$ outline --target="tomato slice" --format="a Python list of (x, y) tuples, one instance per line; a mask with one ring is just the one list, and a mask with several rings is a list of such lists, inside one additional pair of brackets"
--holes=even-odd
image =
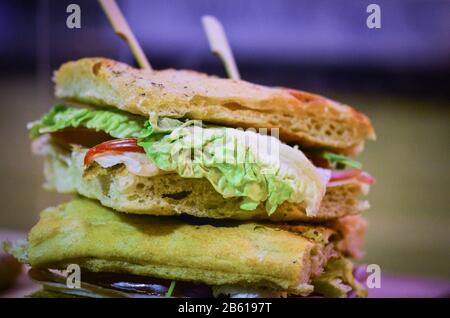
[(134, 152), (144, 153), (145, 152), (143, 148), (137, 144), (137, 138), (125, 138), (121, 139), (116, 139), (104, 142), (97, 145), (89, 149), (85, 156), (84, 161), (85, 166), (89, 166), (97, 155), (108, 152), (109, 153)]

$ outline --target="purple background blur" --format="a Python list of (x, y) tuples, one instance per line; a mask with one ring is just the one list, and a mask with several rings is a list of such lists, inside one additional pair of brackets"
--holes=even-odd
[[(190, 68), (224, 75), (221, 65), (210, 53), (200, 22), (202, 14), (216, 15), (224, 25), (242, 74), (247, 79), (267, 84), (299, 85), (305, 89), (314, 90), (328, 89), (363, 90), (380, 89), (410, 94), (417, 93), (449, 94), (450, 70), (450, 0), (322, 0), (316, 1), (280, 0), (233, 0), (221, 1), (199, 0), (132, 0), (128, 1), (118, 1), (155, 68)], [(0, 64), (3, 70), (28, 70), (50, 62), (53, 68), (65, 60), (85, 56), (101, 55), (133, 61), (126, 46), (116, 38), (97, 2), (92, 0), (76, 1), (59, 0), (17, 1), (1, 0), (0, 6)], [(65, 9), (70, 2), (80, 4), (82, 11), (82, 29), (72, 30), (65, 27)], [(378, 3), (382, 10), (382, 29), (371, 30), (366, 27), (366, 8), (369, 3)]]
[[(222, 76), (226, 76), (220, 61), (211, 54), (200, 21), (202, 14), (216, 15), (223, 23), (243, 78), (258, 83), (296, 88), (315, 92), (354, 106), (370, 116), (377, 132), (377, 142), (367, 142), (366, 151), (359, 157), (367, 170), (378, 179), (369, 196), (372, 208), (364, 214), (370, 223), (364, 262), (380, 264), (384, 271), (450, 278), (450, 170), (448, 166), (450, 155), (450, 0), (240, 0), (129, 0), (118, 1), (154, 68), (188, 68)], [(49, 0), (27, 1), (0, 0), (0, 147), (3, 151), (0, 161), (0, 229), (27, 229), (35, 223), (41, 209), (68, 199), (64, 196), (45, 192), (41, 188), (43, 180), (41, 159), (31, 156), (25, 125), (47, 111), (54, 101), (51, 74), (62, 62), (87, 56), (103, 56), (134, 63), (129, 49), (113, 32), (96, 0)], [(369, 30), (366, 26), (366, 8), (371, 2), (381, 6), (382, 29)], [(81, 29), (70, 30), (66, 26), (66, 8), (71, 2), (81, 5)]]

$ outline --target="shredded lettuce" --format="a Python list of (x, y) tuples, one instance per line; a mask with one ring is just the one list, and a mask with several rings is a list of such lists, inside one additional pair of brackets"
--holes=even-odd
[[(153, 113), (149, 116), (149, 120), (145, 122), (145, 127), (147, 130), (152, 132), (152, 134), (159, 134), (170, 133), (175, 129), (183, 125), (183, 122), (177, 119), (174, 119), (166, 117), (160, 117)], [(145, 137), (146, 136), (141, 136), (141, 138)]]
[(367, 290), (358, 282), (356, 280), (353, 275), (353, 264), (348, 260), (344, 258), (338, 258), (330, 261), (326, 266), (325, 273), (314, 279), (313, 280), (314, 291), (326, 297), (340, 298), (347, 297), (349, 292), (353, 290), (358, 297), (367, 297)]
[(325, 151), (321, 151), (319, 154), (324, 158), (328, 160), (333, 164), (340, 164), (346, 167), (351, 167), (357, 169), (362, 169), (362, 164), (359, 162), (353, 159), (346, 156), (333, 153)]
[[(307, 208), (313, 213), (317, 207), (316, 203), (322, 192), (320, 180), (315, 179), (316, 175), (315, 168), (306, 160), (301, 152), (278, 142), (281, 151), (286, 153), (266, 152), (262, 153), (256, 146), (262, 144), (264, 138), (274, 138), (269, 136), (265, 136), (249, 131), (240, 131), (236, 129), (220, 127), (202, 127), (199, 122), (191, 120), (176, 128), (169, 134), (163, 136), (155, 135), (139, 139), (138, 144), (143, 147), (153, 163), (161, 170), (176, 172), (181, 176), (187, 178), (206, 178), (224, 198), (243, 197), (240, 208), (244, 210), (254, 210), (261, 202), (265, 202), (265, 208), (269, 215), (275, 212), (276, 208), (285, 201), (306, 202)], [(311, 165), (311, 171), (302, 171), (304, 165), (298, 163), (302, 160), (307, 161), (307, 166)], [(295, 155), (288, 152), (294, 151)]]

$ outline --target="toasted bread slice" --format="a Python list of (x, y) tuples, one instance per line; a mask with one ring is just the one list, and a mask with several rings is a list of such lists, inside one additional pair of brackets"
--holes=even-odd
[(19, 248), (10, 246), (7, 250), (15, 255), (19, 252), (33, 268), (64, 268), (69, 264), (74, 263), (85, 269), (95, 272), (125, 273), (144, 276), (217, 285), (227, 285), (285, 291), (290, 294), (305, 295), (313, 291), (310, 280), (322, 274), (329, 260), (341, 256), (336, 244), (341, 238), (335, 235), (333, 229), (320, 226), (299, 225), (292, 229), (285, 228), (271, 224), (233, 222), (221, 224), (201, 224), (177, 218), (146, 217), (116, 213), (94, 201), (79, 198), (57, 207), (49, 208), (42, 212), (38, 224), (34, 226), (28, 236), (28, 243)]
[(362, 209), (367, 208), (367, 201), (360, 201), (359, 197), (367, 191), (367, 187), (357, 182), (328, 188), (316, 216), (307, 216), (304, 204), (286, 202), (280, 205), (275, 212), (269, 216), (262, 203), (253, 212), (240, 209), (240, 197), (224, 199), (215, 189), (207, 179), (183, 178), (176, 174), (166, 174), (150, 177), (138, 176), (129, 172), (124, 165), (119, 165), (106, 169), (95, 164), (88, 170), (84, 171), (83, 156), (75, 152), (69, 157), (64, 160), (54, 155), (49, 155), (46, 160), (45, 167), (46, 185), (47, 189), (65, 193), (77, 193), (86, 197), (99, 200), (102, 204), (118, 211), (137, 214), (160, 215), (169, 215), (188, 214), (194, 216), (221, 219), (227, 218), (243, 220), (256, 219), (278, 221), (325, 221), (348, 215), (358, 214)]
[(352, 108), (311, 93), (282, 88), (272, 88), (241, 81), (218, 78), (193, 71), (168, 69), (160, 71), (139, 70), (122, 63), (103, 58), (86, 58), (64, 64), (54, 75), (56, 97), (70, 101), (98, 106), (112, 106), (136, 114), (147, 116), (153, 112), (163, 116), (192, 118), (229, 126), (248, 128), (278, 128), (281, 140), (307, 147), (323, 148), (342, 153), (355, 154), (362, 150), (365, 138), (375, 138), (374, 131), (368, 118)]

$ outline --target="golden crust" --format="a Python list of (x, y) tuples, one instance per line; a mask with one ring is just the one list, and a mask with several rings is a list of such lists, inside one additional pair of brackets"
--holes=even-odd
[(146, 116), (153, 112), (163, 116), (194, 118), (220, 124), (240, 127), (269, 128), (278, 128), (283, 141), (311, 147), (326, 148), (337, 152), (354, 153), (361, 151), (366, 138), (375, 138), (374, 131), (368, 118), (352, 108), (314, 94), (283, 88), (271, 88), (242, 81), (223, 79), (192, 71), (170, 69), (152, 72), (133, 68), (125, 64), (104, 58), (86, 58), (67, 63), (55, 72), (55, 95), (62, 99), (99, 106), (112, 106), (133, 113)]

